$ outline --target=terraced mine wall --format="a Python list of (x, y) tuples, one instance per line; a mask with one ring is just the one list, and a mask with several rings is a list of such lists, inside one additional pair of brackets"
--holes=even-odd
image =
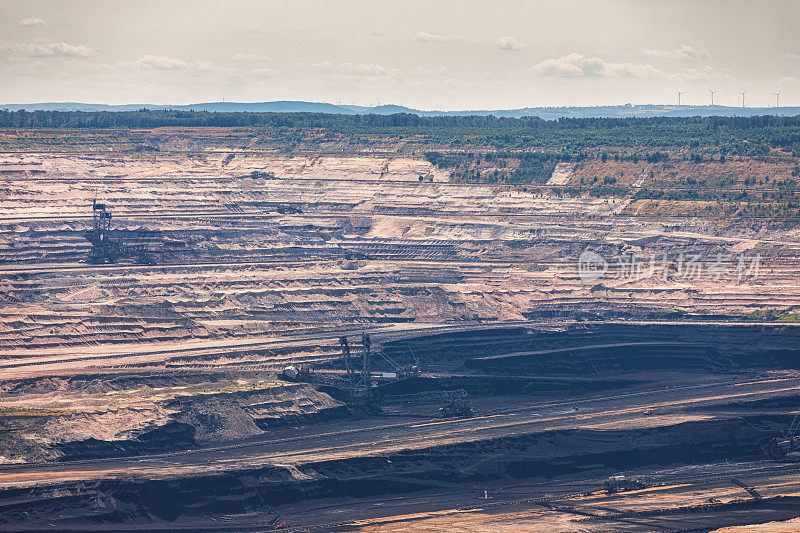
[[(701, 216), (686, 217), (677, 202), (635, 198), (634, 186), (661, 189), (702, 169), (739, 180), (787, 177), (794, 167), (757, 161), (694, 164), (675, 154), (651, 180), (649, 162), (587, 160), (573, 170), (570, 187), (583, 177), (617, 176), (630, 195), (562, 195), (559, 189), (480, 183), (459, 183), (426, 159), (427, 147), (403, 156), (392, 152), (400, 147), (393, 139), (385, 152), (350, 155), (338, 145), (290, 154), (261, 150), (264, 131), (182, 130), (162, 139), (164, 152), (116, 151), (117, 146), (69, 144), (69, 153), (56, 153), (48, 140), (37, 154), (2, 156), (0, 167), (20, 170), (3, 176), (4, 212), (0, 232), (0, 364), (50, 353), (81, 354), (87, 346), (125, 347), (138, 354), (142, 344), (180, 344), (193, 340), (221, 341), (356, 327), (459, 325), (520, 321), (555, 324), (568, 320), (746, 320), (751, 313), (797, 314), (798, 235), (797, 218), (717, 218), (717, 203), (689, 201), (687, 209), (712, 209)], [(657, 275), (634, 280), (617, 274), (617, 259), (631, 253), (646, 263), (651, 258), (699, 253), (706, 274), (718, 252), (731, 257), (758, 252), (763, 259), (759, 282)], [(91, 245), (83, 233), (91, 227), (91, 204), (97, 195), (113, 211), (112, 232), (128, 245), (146, 245), (147, 261), (129, 257), (113, 265), (86, 265)], [(610, 261), (612, 268), (602, 280), (584, 284), (577, 272), (579, 255), (587, 247)], [(214, 152), (190, 152), (191, 147), (214, 148)], [(280, 213), (286, 205), (303, 211)], [(109, 151), (81, 154), (80, 148)], [(239, 146), (227, 152), (227, 141)]]
[(188, 424), (176, 422), (169, 422), (164, 425), (142, 433), (128, 440), (119, 440), (111, 441), (92, 438), (84, 440), (59, 443), (54, 446), (63, 454), (62, 459), (66, 460), (89, 459), (101, 457), (122, 457), (147, 454), (165, 453), (183, 450), (196, 444), (195, 437), (195, 427)]
[(779, 427), (782, 421), (769, 416), (755, 416), (747, 419), (713, 420), (634, 430), (557, 430), (538, 434), (406, 451), (396, 454), (303, 464), (296, 469), (271, 466), (220, 474), (156, 480), (107, 480), (4, 490), (0, 496), (0, 524), (4, 527), (25, 522), (29, 525), (61, 514), (60, 527), (69, 530), (70, 523), (85, 527), (87, 523), (110, 529), (121, 522), (144, 521), (151, 527), (163, 521), (166, 529), (200, 517), (269, 511), (272, 506), (327, 497), (358, 497), (407, 493), (489, 480), (536, 478), (545, 480), (595, 470), (601, 475), (638, 467), (677, 465), (699, 461), (734, 461), (760, 458), (762, 442)]
[[(17, 416), (9, 411), (0, 440), (0, 455), (29, 462), (121, 457), (179, 450), (265, 434), (275, 428), (302, 425), (352, 416), (345, 404), (346, 390), (325, 384), (325, 372), (319, 372), (320, 380), (310, 384), (256, 383), (270, 373), (232, 370), (225, 372), (180, 371), (156, 373), (133, 372), (121, 375), (79, 375), (68, 379), (55, 377), (4, 381), (3, 388), (12, 406), (25, 408)], [(544, 397), (630, 389), (638, 385), (658, 387), (658, 371), (705, 373), (800, 369), (800, 329), (794, 326), (672, 324), (576, 324), (564, 328), (500, 327), (459, 330), (438, 334), (384, 339), (379, 348), (402, 365), (419, 360), (424, 370), (436, 372), (436, 377), (413, 378), (380, 387), (380, 394), (408, 394), (427, 390), (464, 389), (477, 398), (513, 394), (534, 394)], [(56, 401), (62, 406), (53, 411), (24, 411), (42, 403)], [(393, 371), (380, 358), (375, 357), (375, 370)], [(97, 406), (87, 411), (77, 407), (88, 401)], [(323, 366), (342, 366), (335, 358)]]
[(594, 324), (588, 323), (564, 328), (542, 329), (516, 327), (481, 329), (396, 340), (385, 343), (383, 349), (394, 359), (409, 359), (411, 354), (425, 362), (460, 367), (462, 360), (468, 368), (498, 371), (504, 369), (544, 375), (602, 373), (630, 370), (697, 370), (730, 371), (738, 369), (800, 369), (800, 328), (792, 326), (726, 324)]
[(275, 428), (287, 426), (297, 427), (348, 416), (350, 412), (344, 404), (306, 384), (283, 382), (265, 373), (178, 372), (132, 373), (119, 376), (105, 374), (13, 380), (2, 383), (6, 394), (0, 419), (0, 454), (5, 461), (50, 462), (169, 453), (262, 435)]

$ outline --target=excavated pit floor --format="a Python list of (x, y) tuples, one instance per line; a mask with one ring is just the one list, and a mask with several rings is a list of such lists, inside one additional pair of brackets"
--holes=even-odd
[[(789, 426), (800, 399), (800, 330), (792, 323), (759, 323), (766, 313), (800, 307), (798, 229), (763, 220), (721, 225), (709, 219), (633, 216), (613, 199), (565, 198), (449, 181), (420, 157), (297, 157), (260, 153), (173, 154), (38, 154), (37, 172), (4, 173), (0, 261), (0, 529), (11, 531), (68, 530), (265, 531), (284, 520), (295, 531), (653, 531), (684, 531), (769, 523), (791, 528), (800, 516), (798, 462), (764, 460), (764, 444)], [(393, 385), (393, 393), (415, 392), (420, 388), (468, 390), (476, 416), (442, 420), (435, 404), (388, 408), (378, 415), (345, 406), (338, 335), (358, 336), (371, 332), (376, 349), (401, 364), (420, 364), (420, 379)], [(703, 269), (715, 254), (761, 253), (759, 279), (659, 276), (627, 278), (612, 268), (607, 278), (586, 283), (577, 273), (578, 256), (588, 246), (610, 258), (630, 253), (659, 256), (668, 251), (704, 254)], [(86, 265), (89, 206), (95, 193), (113, 207), (117, 236), (152, 248), (157, 264)], [(600, 489), (608, 475), (634, 475), (646, 488), (610, 494)], [(288, 383), (276, 374), (289, 364), (311, 367), (309, 383)], [(252, 169), (275, 172), (275, 179), (250, 179)], [(298, 206), (303, 213), (278, 214), (278, 204)], [(376, 357), (375, 371), (394, 370)], [(417, 181), (433, 170), (434, 183)]]
[[(780, 463), (764, 460), (763, 444), (789, 423), (787, 412), (800, 398), (800, 377), (793, 372), (746, 373), (653, 372), (648, 381), (633, 375), (599, 374), (593, 382), (612, 382), (611, 390), (549, 391), (519, 395), (476, 394), (474, 418), (446, 420), (407, 413), (318, 422), (295, 428), (273, 428), (267, 433), (244, 441), (190, 446), (187, 450), (133, 457), (0, 467), (0, 519), (7, 530), (36, 530), (50, 523), (60, 530), (80, 529), (129, 530), (134, 522), (139, 529), (233, 530), (265, 527), (279, 513), (299, 530), (346, 528), (373, 530), (397, 522), (411, 531), (436, 525), (459, 502), (454, 528), (463, 520), (489, 524), (494, 519), (525, 527), (541, 527), (554, 520), (599, 531), (623, 522), (630, 531), (648, 531), (651, 526), (674, 531), (681, 521), (719, 526), (743, 524), (755, 512), (764, 521), (791, 519), (800, 513), (794, 494), (798, 469), (792, 461)], [(605, 477), (622, 473), (639, 477), (649, 488), (610, 496), (600, 490)], [(751, 497), (728, 478), (743, 479), (763, 492), (761, 500)], [(478, 498), (485, 489), (492, 500)]]

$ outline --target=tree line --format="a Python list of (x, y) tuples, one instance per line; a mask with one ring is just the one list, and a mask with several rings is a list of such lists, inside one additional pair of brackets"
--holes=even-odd
[(574, 153), (583, 150), (627, 147), (639, 151), (690, 149), (705, 157), (714, 154), (728, 154), (762, 156), (777, 148), (800, 158), (800, 116), (710, 117), (598, 118), (563, 118), (555, 120), (544, 120), (538, 117), (515, 118), (488, 116), (422, 116), (407, 113), (354, 115), (290, 112), (224, 112), (143, 109), (136, 111), (14, 111), (0, 110), (0, 129), (149, 129), (163, 127), (217, 127), (262, 128), (293, 136), (299, 131), (322, 130), (332, 133), (355, 134), (423, 135), (426, 143), (445, 144), (457, 149), (462, 146), (483, 146), (497, 150), (507, 149), (520, 150), (532, 148), (563, 151)]

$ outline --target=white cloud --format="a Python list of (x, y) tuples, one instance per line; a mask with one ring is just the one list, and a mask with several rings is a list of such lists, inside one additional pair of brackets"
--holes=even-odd
[(524, 46), (523, 44), (514, 38), (509, 36), (502, 36), (497, 39), (497, 48), (504, 50), (521, 50)]
[(216, 70), (216, 68), (211, 62), (205, 61), (198, 61), (189, 66), (198, 71), (203, 71), (207, 72)]
[(46, 20), (36, 17), (30, 17), (20, 20), (18, 24), (21, 26), (39, 26), (46, 25)]
[(189, 65), (181, 59), (164, 56), (149, 55), (149, 54), (138, 59), (135, 63), (135, 65), (142, 69), (163, 70), (176, 70), (188, 68)]
[(795, 60), (800, 59), (800, 55), (793, 53), (788, 53), (788, 52), (784, 54), (784, 56), (785, 58)]
[(267, 68), (259, 68), (248, 71), (251, 73), (256, 75), (260, 77), (273, 77), (277, 72), (276, 70)]
[(220, 67), (208, 61), (200, 60), (191, 62), (178, 58), (151, 54), (147, 54), (134, 61), (124, 61), (117, 64), (120, 66), (130, 68), (137, 68), (142, 70), (161, 71), (181, 71), (193, 75), (209, 73), (222, 74), (232, 74), (237, 72), (237, 69)]
[(423, 66), (419, 66), (414, 69), (414, 73), (421, 76), (443, 76), (447, 74), (447, 70), (444, 66), (440, 66), (433, 68)]
[(589, 58), (577, 53), (574, 53), (557, 58), (545, 60), (532, 67), (534, 73), (544, 76), (565, 78), (586, 77), (629, 78), (655, 78), (662, 77), (663, 73), (653, 66), (648, 64), (618, 63), (608, 62), (599, 58)]
[(314, 69), (323, 72), (340, 75), (349, 76), (363, 76), (370, 77), (390, 75), (395, 76), (400, 73), (395, 69), (388, 69), (381, 65), (365, 63), (340, 63), (334, 64), (327, 61), (323, 61), (325, 62), (313, 64)]
[(687, 45), (682, 45), (675, 51), (680, 58), (691, 59), (704, 59), (708, 58), (708, 53), (704, 50), (697, 50)]
[(253, 53), (239, 53), (234, 56), (234, 60), (239, 61), (267, 61), (270, 59), (268, 55)]
[(783, 85), (800, 85), (800, 79), (796, 77), (792, 76), (785, 76), (780, 79), (780, 83)]
[(0, 41), (0, 52), (5, 51), (35, 57), (80, 57), (90, 55), (91, 49), (83, 45), (74, 45), (63, 42), (51, 43), (29, 43), (25, 44)]
[(35, 43), (27, 45), (29, 55), (39, 57), (55, 57), (78, 56), (87, 56), (91, 53), (91, 49), (83, 45), (73, 45), (63, 42), (56, 43)]
[(690, 69), (670, 75), (670, 78), (676, 81), (685, 82), (713, 81), (717, 81), (730, 79), (731, 70), (727, 69), (723, 69), (715, 68), (707, 65), (702, 69)]
[(673, 51), (649, 49), (643, 49), (642, 52), (645, 56), (663, 59), (686, 59), (691, 60), (704, 59), (708, 57), (707, 51), (697, 50), (688, 45), (682, 45)]
[(449, 36), (440, 34), (424, 32), (418, 32), (414, 38), (416, 41), (423, 42), (439, 43), (460, 40), (460, 38), (455, 36)]

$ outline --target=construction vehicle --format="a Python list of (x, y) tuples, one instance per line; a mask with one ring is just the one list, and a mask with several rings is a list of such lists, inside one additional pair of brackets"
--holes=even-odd
[(277, 205), (276, 209), (278, 213), (283, 214), (300, 214), (303, 212), (300, 207), (292, 204), (282, 203)]
[(285, 521), (281, 521), (282, 515), (276, 514), (267, 524), (276, 530), (281, 529), (285, 529), (288, 527), (288, 523)]
[(105, 203), (98, 203), (94, 198), (92, 206), (92, 229), (84, 232), (84, 236), (92, 245), (87, 261), (93, 264), (101, 264), (114, 263), (121, 259), (130, 260), (139, 264), (153, 264), (153, 255), (147, 248), (145, 244), (134, 244), (124, 243), (121, 237), (111, 229), (111, 212)]
[(309, 381), (311, 378), (311, 372), (309, 367), (305, 366), (301, 366), (289, 365), (282, 370), (281, 376), (288, 381), (301, 382)]
[(353, 250), (345, 248), (338, 244), (339, 249), (343, 255), (346, 260), (365, 260), (369, 259), (369, 256), (363, 252), (358, 250)]
[(624, 475), (614, 475), (616, 476), (611, 476), (603, 483), (603, 489), (609, 493), (613, 493), (631, 490), (637, 490), (647, 488), (647, 484), (635, 478)]
[(361, 345), (357, 356), (353, 357), (350, 344), (346, 336), (339, 337), (339, 341), (346, 372), (350, 400), (354, 403), (364, 405), (370, 404), (376, 405), (375, 389), (380, 385), (413, 377), (420, 376), (418, 365), (409, 365), (401, 366), (388, 355), (380, 349), (374, 352), (394, 370), (373, 375), (372, 366), (371, 337), (365, 333), (361, 336)]
[(85, 232), (85, 237), (92, 245), (89, 257), (89, 262), (95, 264), (114, 262), (119, 255), (119, 244), (113, 241), (110, 234), (111, 213), (106, 207), (105, 203), (98, 203), (95, 198), (92, 205), (93, 209), (92, 229)]
[(766, 453), (769, 458), (776, 460), (784, 460), (789, 453), (795, 452), (800, 450), (800, 418), (800, 413), (797, 413), (789, 427), (781, 436), (771, 439), (767, 445)]
[(360, 352), (361, 366), (360, 372), (356, 369), (355, 364), (351, 357), (350, 345), (346, 336), (342, 336), (339, 340), (345, 364), (347, 379), (349, 387), (349, 395), (351, 402), (362, 405), (367, 405), (373, 402), (374, 398), (372, 382), (371, 367), (371, 355), (370, 351), (371, 341), (369, 334), (362, 334), (362, 340)]
[(447, 405), (439, 409), (439, 413), (442, 417), (451, 418), (467, 418), (472, 416), (473, 414), (470, 403), (467, 397), (456, 397), (458, 396), (452, 398)]
[(439, 401), (444, 401), (448, 403), (437, 411), (444, 417), (468, 417), (473, 415), (467, 392), (462, 389), (451, 391), (427, 391), (409, 394), (383, 396), (380, 390), (392, 383), (421, 376), (418, 364), (400, 365), (381, 349), (375, 350), (376, 354), (395, 371), (372, 374), (372, 356), (370, 335), (364, 333), (362, 337), (360, 352), (360, 370), (358, 359), (352, 356), (351, 347), (346, 336), (340, 337), (339, 341), (345, 366), (350, 400), (354, 404), (376, 408), (380, 405), (401, 404), (407, 405), (428, 404)]
[(468, 394), (465, 390), (461, 389), (455, 390), (442, 390), (426, 391), (409, 394), (392, 394), (384, 396), (381, 401), (381, 405), (395, 405), (410, 406), (430, 404), (443, 401), (448, 403), (445, 406), (438, 409), (439, 415), (443, 417), (469, 417), (473, 414)]
[(274, 172), (263, 171), (257, 170), (253, 170), (250, 174), (244, 177), (249, 177), (253, 179), (276, 179)]

